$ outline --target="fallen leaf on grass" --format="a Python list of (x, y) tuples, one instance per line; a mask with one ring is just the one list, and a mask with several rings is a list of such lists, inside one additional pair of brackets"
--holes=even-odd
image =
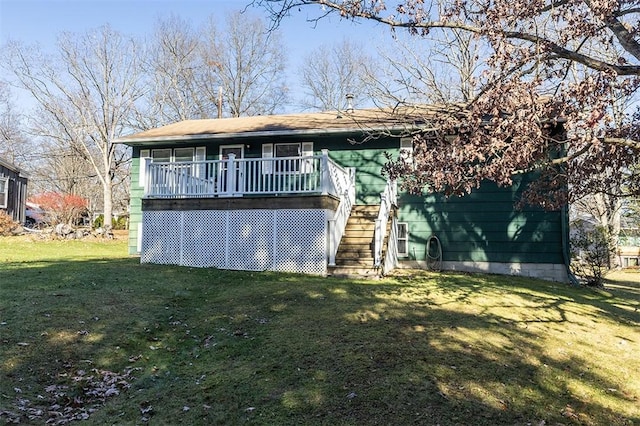
[(133, 356), (129, 357), (128, 361), (130, 362), (134, 362), (142, 358), (142, 355), (140, 354), (136, 356)]

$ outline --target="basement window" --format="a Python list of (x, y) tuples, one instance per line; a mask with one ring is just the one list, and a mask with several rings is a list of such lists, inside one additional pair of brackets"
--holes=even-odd
[(408, 224), (403, 222), (397, 222), (397, 251), (399, 257), (406, 257), (409, 255), (408, 248)]

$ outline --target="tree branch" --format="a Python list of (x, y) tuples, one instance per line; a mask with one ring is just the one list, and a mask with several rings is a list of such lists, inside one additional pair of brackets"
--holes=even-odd
[[(342, 3), (331, 0), (291, 0), (283, 1), (266, 0), (262, 1), (256, 0), (258, 4), (266, 5), (276, 20), (281, 20), (291, 8), (314, 4), (338, 12), (344, 17), (361, 18), (380, 23), (393, 28), (405, 28), (411, 30), (422, 29), (426, 30), (439, 28), (446, 29), (457, 29), (480, 35), (487, 35), (487, 29), (477, 25), (473, 25), (458, 21), (441, 20), (427, 21), (405, 21), (394, 19), (392, 15), (385, 17), (360, 7), (353, 6), (349, 8), (349, 3)], [(628, 75), (640, 75), (640, 65), (626, 65), (605, 61), (567, 49), (545, 37), (518, 31), (497, 30), (497, 34), (507, 39), (516, 39), (544, 46), (559, 57), (582, 64), (592, 69), (599, 71), (610, 70), (621, 76)], [(633, 36), (615, 16), (610, 16), (606, 22), (607, 26), (613, 33), (627, 52), (640, 60), (640, 46)], [(554, 3), (553, 7), (564, 5), (568, 0), (563, 0)], [(276, 10), (269, 3), (281, 3), (280, 9)], [(496, 31), (496, 27), (491, 30)]]
[(625, 146), (638, 150), (640, 150), (640, 141), (638, 141), (626, 138), (605, 138), (604, 137), (603, 142), (611, 144), (622, 145), (620, 146)]

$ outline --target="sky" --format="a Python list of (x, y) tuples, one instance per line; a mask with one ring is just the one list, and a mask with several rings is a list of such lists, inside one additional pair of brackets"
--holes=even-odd
[[(210, 15), (219, 16), (222, 23), (226, 13), (244, 9), (250, 0), (0, 0), (0, 46), (11, 40), (18, 40), (29, 44), (36, 43), (46, 50), (54, 48), (57, 35), (63, 32), (82, 33), (106, 24), (126, 35), (139, 36), (151, 35), (155, 24), (160, 20), (174, 14), (189, 21), (196, 27), (203, 23)], [(357, 23), (341, 19), (337, 16), (325, 18), (316, 23), (308, 22), (307, 18), (319, 12), (318, 8), (308, 7), (294, 13), (291, 17), (285, 19), (280, 27), (289, 58), (288, 73), (293, 80), (297, 80), (296, 74), (302, 59), (312, 50), (322, 44), (332, 44), (346, 38), (373, 48), (378, 43), (383, 42), (383, 36), (389, 37), (388, 30), (372, 23)], [(266, 16), (264, 10), (256, 8), (249, 8), (250, 13), (259, 16)], [(297, 83), (293, 83), (290, 87), (296, 87)]]

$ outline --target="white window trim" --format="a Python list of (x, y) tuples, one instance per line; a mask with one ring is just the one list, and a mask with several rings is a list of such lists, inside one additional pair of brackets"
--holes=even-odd
[[(408, 257), (409, 255), (409, 230), (408, 223), (406, 222), (397, 222), (397, 224), (396, 225), (398, 229), (397, 234), (397, 241), (398, 243), (396, 248), (397, 250), (397, 255), (400, 257)], [(401, 241), (405, 241), (405, 244), (406, 252), (401, 252), (399, 248), (399, 242)], [(405, 232), (405, 237), (401, 239), (399, 229), (401, 226), (405, 227), (406, 231)]]
[(3, 193), (0, 193), (0, 208), (7, 208), (8, 206), (8, 202), (9, 182), (9, 178), (7, 177), (0, 177), (0, 181), (4, 181), (4, 189)]
[[(314, 155), (313, 146), (313, 142), (301, 142), (301, 153), (302, 157), (311, 157)], [(314, 163), (313, 159), (307, 158), (302, 162), (301, 167), (301, 173), (307, 173), (307, 174), (315, 172), (314, 167)]]
[[(274, 152), (274, 147), (273, 143), (266, 143), (268, 144), (263, 144), (261, 148), (262, 152), (262, 158), (267, 159), (273, 158)], [(273, 161), (262, 161), (261, 167), (263, 175), (267, 174), (271, 174), (273, 170)]]
[(399, 148), (400, 155), (404, 160), (406, 164), (412, 165), (414, 161), (413, 160), (413, 150), (414, 152), (413, 143), (413, 137), (404, 137), (400, 139), (400, 150)]
[(139, 179), (138, 183), (140, 187), (144, 187), (146, 179), (146, 164), (145, 159), (151, 159), (151, 151), (148, 149), (140, 150), (139, 161)]

